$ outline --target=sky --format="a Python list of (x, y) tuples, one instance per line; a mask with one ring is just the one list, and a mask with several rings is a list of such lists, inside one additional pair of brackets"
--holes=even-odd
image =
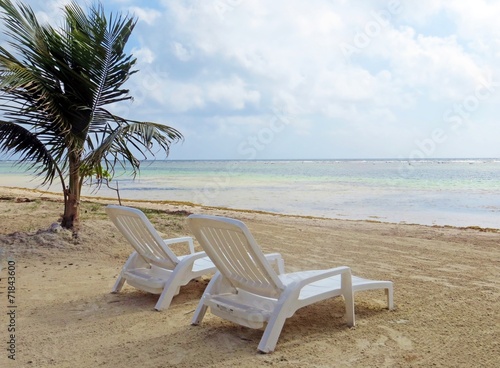
[[(356, 0), (149, 0), (102, 0), (106, 12), (121, 12), (135, 15), (138, 20), (127, 48), (137, 59), (138, 72), (126, 83), (134, 102), (113, 107), (112, 111), (125, 117), (162, 123), (178, 129), (184, 136), (184, 141), (171, 147), (169, 159), (331, 159), (394, 158), (403, 159), (500, 157), (500, 8), (500, 1), (474, 0), (447, 1), (441, 0)], [(57, 23), (65, 0), (27, 0), (40, 19)]]

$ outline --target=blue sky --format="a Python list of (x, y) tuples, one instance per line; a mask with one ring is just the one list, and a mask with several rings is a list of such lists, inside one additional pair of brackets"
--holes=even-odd
[[(183, 133), (185, 141), (172, 147), (170, 159), (300, 159), (373, 158), (500, 157), (500, 25), (500, 2), (480, 0), (443, 1), (435, 0), (344, 1), (340, 0), (192, 0), (103, 0), (105, 11), (131, 12), (139, 18), (130, 42), (130, 51), (137, 57), (139, 72), (127, 83), (135, 102), (114, 107), (115, 112), (131, 118), (159, 122), (175, 127)], [(64, 0), (27, 1), (42, 19), (57, 22)]]

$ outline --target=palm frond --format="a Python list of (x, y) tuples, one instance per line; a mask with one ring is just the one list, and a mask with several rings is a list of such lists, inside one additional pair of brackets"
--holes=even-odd
[[(99, 144), (95, 148), (84, 160), (86, 166), (91, 167), (96, 167), (104, 162), (107, 171), (114, 175), (114, 166), (117, 162), (124, 168), (131, 169), (134, 176), (139, 169), (140, 161), (136, 156), (134, 151), (142, 153), (144, 159), (148, 158), (146, 152), (155, 157), (154, 147), (168, 155), (171, 144), (183, 139), (182, 133), (173, 128), (165, 125), (149, 122), (129, 121), (116, 117), (117, 127), (113, 129), (109, 126), (105, 128), (108, 132), (104, 140), (97, 142)], [(93, 142), (88, 146), (94, 146)]]
[(46, 146), (35, 134), (21, 126), (10, 122), (0, 121), (0, 152), (5, 152), (13, 156), (21, 157), (15, 161), (19, 164), (26, 164), (28, 170), (34, 171), (37, 176), (43, 177), (42, 185), (51, 184), (56, 176), (60, 173), (56, 162), (53, 158), (51, 152), (48, 151)]
[[(70, 42), (65, 42), (75, 46), (67, 52), (72, 58), (74, 68), (78, 68), (79, 72), (86, 75), (89, 84), (85, 86), (89, 91), (87, 99), (82, 105), (88, 108), (88, 121), (81, 121), (86, 127), (80, 127), (82, 131), (93, 125), (105, 125), (104, 121), (94, 118), (98, 108), (108, 104), (129, 99), (128, 90), (120, 88), (134, 71), (130, 71), (137, 59), (124, 55), (124, 46), (135, 25), (136, 20), (132, 18), (119, 16), (115, 18), (111, 15), (108, 23), (101, 5), (93, 6), (87, 16), (79, 5), (74, 2), (65, 7), (67, 23), (66, 36)], [(67, 89), (81, 89), (80, 85), (70, 85), (68, 81)]]

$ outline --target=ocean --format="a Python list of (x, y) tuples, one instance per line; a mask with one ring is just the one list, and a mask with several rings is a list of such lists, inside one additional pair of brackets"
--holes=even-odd
[[(476, 226), (487, 228), (500, 228), (500, 159), (434, 159), (413, 161), (395, 160), (308, 160), (222, 161), (182, 160), (146, 161), (142, 163), (140, 175), (134, 179), (120, 171), (111, 183), (115, 188), (118, 184), (121, 198), (157, 201), (181, 201), (217, 207), (262, 211), (283, 214), (357, 220), (369, 220), (396, 223), (410, 223), (427, 225)], [(39, 183), (8, 161), (0, 161), (0, 185), (17, 187), (36, 188)], [(97, 193), (93, 187), (85, 186), (84, 195), (116, 198), (117, 193), (103, 186)], [(56, 183), (48, 190), (60, 192), (60, 184)]]

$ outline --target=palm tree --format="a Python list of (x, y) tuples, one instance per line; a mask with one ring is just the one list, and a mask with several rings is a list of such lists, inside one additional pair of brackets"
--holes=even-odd
[(11, 0), (0, 0), (0, 15), (8, 41), (5, 47), (0, 47), (0, 153), (8, 152), (19, 164), (23, 164), (42, 179), (42, 185), (51, 184), (56, 177), (60, 180), (64, 197), (64, 212), (61, 224), (65, 228), (77, 230), (79, 225), (80, 195), (84, 180), (93, 174), (107, 172), (112, 178), (117, 164), (130, 170), (134, 177), (139, 171), (140, 161), (133, 153), (139, 151), (142, 159), (146, 159), (148, 154), (163, 152), (168, 155), (171, 144), (182, 139), (181, 133), (171, 127), (156, 123), (135, 121), (112, 114), (106, 107), (117, 102), (132, 99), (122, 86), (136, 70), (131, 70), (137, 60), (124, 52), (125, 45), (136, 23), (134, 17), (111, 14), (107, 19), (101, 4), (91, 5), (87, 13), (74, 1), (63, 8), (64, 26), (59, 28), (40, 24), (31, 8), (23, 4), (14, 5)]

